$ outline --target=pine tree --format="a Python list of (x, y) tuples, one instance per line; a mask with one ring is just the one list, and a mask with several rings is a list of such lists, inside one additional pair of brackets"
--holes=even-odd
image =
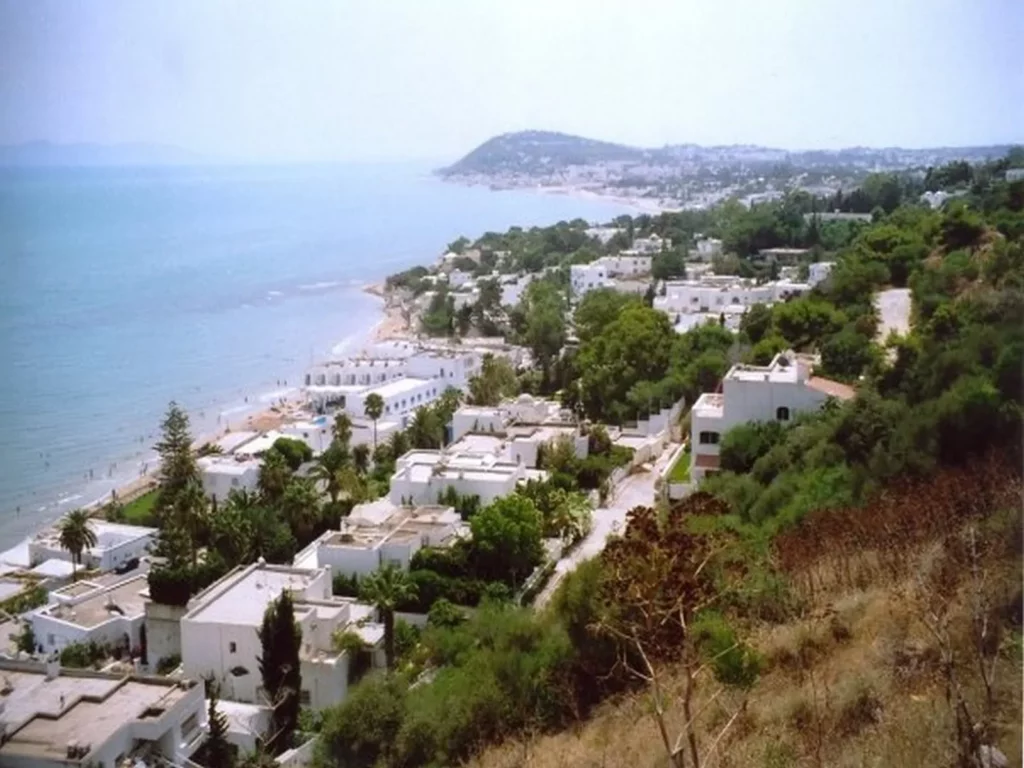
[(295, 624), (293, 602), (287, 590), (283, 590), (280, 598), (267, 607), (259, 632), (262, 648), (262, 653), (259, 662), (263, 688), (273, 709), (273, 717), (267, 747), (271, 754), (277, 754), (286, 749), (297, 726), (300, 707), (301, 671), (299, 654), (301, 643), (301, 629)]
[(191, 481), (199, 481), (199, 475), (192, 449), (192, 438), (189, 427), (189, 417), (173, 400), (161, 425), (162, 437), (155, 447), (160, 457), (160, 467), (159, 474), (160, 490), (155, 507), (160, 515), (174, 507), (178, 497)]
[(209, 734), (203, 748), (203, 763), (213, 768), (232, 768), (236, 762), (234, 749), (227, 739), (228, 726), (227, 717), (217, 709), (219, 694), (219, 687), (215, 684), (211, 684), (208, 689), (209, 693), (208, 712), (208, 730)]

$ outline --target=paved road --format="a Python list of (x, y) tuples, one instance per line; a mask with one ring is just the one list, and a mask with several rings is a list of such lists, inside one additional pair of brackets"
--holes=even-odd
[(884, 344), (891, 331), (895, 331), (899, 334), (904, 335), (909, 332), (910, 326), (911, 297), (909, 288), (892, 288), (876, 294), (874, 301), (879, 314), (878, 341)]
[(655, 481), (675, 450), (677, 444), (670, 444), (659, 458), (651, 471), (629, 475), (616, 487), (609, 507), (596, 509), (593, 513), (593, 527), (590, 533), (570, 554), (558, 561), (554, 573), (548, 583), (535, 599), (534, 606), (541, 607), (549, 601), (562, 579), (582, 562), (595, 556), (602, 551), (609, 536), (622, 530), (628, 511), (637, 506), (654, 504), (654, 488)]

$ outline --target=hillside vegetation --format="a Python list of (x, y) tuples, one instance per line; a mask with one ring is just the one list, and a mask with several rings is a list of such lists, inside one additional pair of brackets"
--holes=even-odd
[[(520, 333), (547, 353), (536, 387), (561, 389), (563, 399), (594, 415), (624, 415), (644, 401), (709, 389), (730, 359), (756, 360), (779, 347), (821, 352), (823, 370), (856, 386), (857, 397), (783, 424), (751, 424), (724, 435), (721, 471), (681, 504), (637, 507), (601, 554), (566, 577), (542, 613), (485, 598), (474, 616), (433, 609), (427, 629), (406, 647), (397, 675), (370, 677), (323, 720), (319, 760), (334, 766), (701, 766), (950, 766), (982, 768), (998, 748), (1013, 765), (1021, 761), (1021, 428), (1024, 399), (1024, 183), (1003, 181), (1006, 162), (967, 169), (965, 198), (938, 212), (918, 205), (898, 179), (883, 179), (869, 189), (874, 221), (843, 233), (831, 278), (807, 296), (748, 312), (738, 339), (712, 325), (676, 338), (642, 302), (617, 302), (606, 295), (576, 314), (580, 345), (575, 355), (560, 355), (548, 335), (560, 308), (553, 297), (538, 291)], [(729, 209), (712, 214), (744, 264), (757, 239), (778, 238), (788, 245), (813, 234), (790, 201), (745, 213)], [(892, 284), (911, 287), (913, 330), (878, 347), (872, 295)], [(686, 214), (630, 220), (629, 229), (664, 231), (688, 226)]]

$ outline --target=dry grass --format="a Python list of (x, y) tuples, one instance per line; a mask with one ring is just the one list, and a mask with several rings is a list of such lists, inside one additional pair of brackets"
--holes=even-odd
[[(746, 701), (746, 707), (704, 765), (779, 768), (794, 766), (942, 766), (955, 764), (955, 722), (946, 699), (946, 685), (938, 646), (920, 617), (920, 603), (913, 599), (922, 582), (917, 575), (890, 584), (874, 569), (875, 578), (864, 577), (858, 586), (845, 591), (816, 589), (804, 618), (782, 625), (761, 624), (751, 627), (747, 638), (764, 655), (765, 669)], [(469, 763), (473, 768), (618, 768), (661, 768), (668, 763), (646, 695), (607, 703), (590, 719), (573, 730), (502, 744)], [(1019, 622), (1015, 633), (1003, 632), (995, 686), (996, 711), (987, 741), (1000, 747), (1012, 765), (1021, 765), (1021, 674)], [(971, 650), (970, 584), (964, 571), (945, 604), (949, 609), (951, 633), (959, 659), (958, 674), (974, 714), (983, 712), (984, 691)], [(998, 561), (989, 561), (986, 586), (996, 610), (1007, 616), (1020, 607), (1020, 559), (1010, 548)], [(741, 701), (738, 693), (727, 693), (709, 706), (701, 723), (701, 744), (704, 751)], [(934, 543), (922, 546), (913, 557), (921, 572), (938, 561)], [(666, 687), (678, 694), (684, 676), (665, 669)], [(670, 733), (678, 733), (683, 721), (678, 706), (667, 716)], [(698, 695), (698, 708), (717, 687), (708, 681)]]

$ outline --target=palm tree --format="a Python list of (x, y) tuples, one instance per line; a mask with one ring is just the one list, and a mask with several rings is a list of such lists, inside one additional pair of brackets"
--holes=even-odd
[(341, 444), (346, 449), (349, 447), (352, 435), (352, 422), (349, 416), (346, 412), (342, 411), (336, 414), (334, 421), (334, 440)]
[(60, 546), (71, 554), (73, 565), (73, 581), (77, 576), (76, 571), (84, 550), (96, 546), (98, 539), (90, 523), (90, 516), (86, 510), (76, 509), (68, 513), (60, 522), (57, 527)]
[(364, 412), (366, 417), (372, 420), (373, 424), (373, 446), (375, 451), (377, 446), (377, 422), (383, 413), (385, 405), (382, 397), (376, 393), (370, 393), (366, 398), (364, 405)]
[(318, 458), (310, 476), (317, 482), (322, 482), (333, 506), (337, 503), (341, 488), (339, 481), (340, 472), (348, 463), (348, 456), (341, 443), (336, 439), (327, 450), (322, 453)]
[(375, 606), (380, 613), (384, 624), (384, 634), (386, 666), (389, 671), (394, 668), (395, 656), (394, 637), (395, 611), (404, 602), (415, 598), (417, 593), (416, 586), (412, 581), (407, 572), (394, 565), (388, 564), (368, 576), (361, 583), (361, 599)]
[(276, 504), (281, 498), (291, 478), (291, 470), (281, 453), (275, 450), (270, 450), (264, 453), (258, 481), (258, 488), (264, 501), (271, 504)]
[(389, 444), (393, 458), (396, 459), (404, 455), (410, 448), (409, 438), (406, 432), (401, 430), (396, 430), (389, 438)]
[(199, 544), (203, 541), (208, 531), (207, 508), (207, 500), (200, 482), (191, 478), (181, 490), (175, 500), (173, 509), (174, 521), (179, 529), (187, 534), (190, 540), (191, 559), (193, 567), (197, 565)]
[(281, 500), (281, 507), (284, 517), (288, 522), (296, 538), (302, 541), (307, 538), (321, 518), (320, 501), (320, 495), (312, 481), (307, 478), (295, 478), (290, 482), (285, 490)]
[(353, 446), (352, 453), (352, 460), (354, 468), (361, 474), (366, 474), (369, 468), (370, 452), (370, 448), (364, 443)]

